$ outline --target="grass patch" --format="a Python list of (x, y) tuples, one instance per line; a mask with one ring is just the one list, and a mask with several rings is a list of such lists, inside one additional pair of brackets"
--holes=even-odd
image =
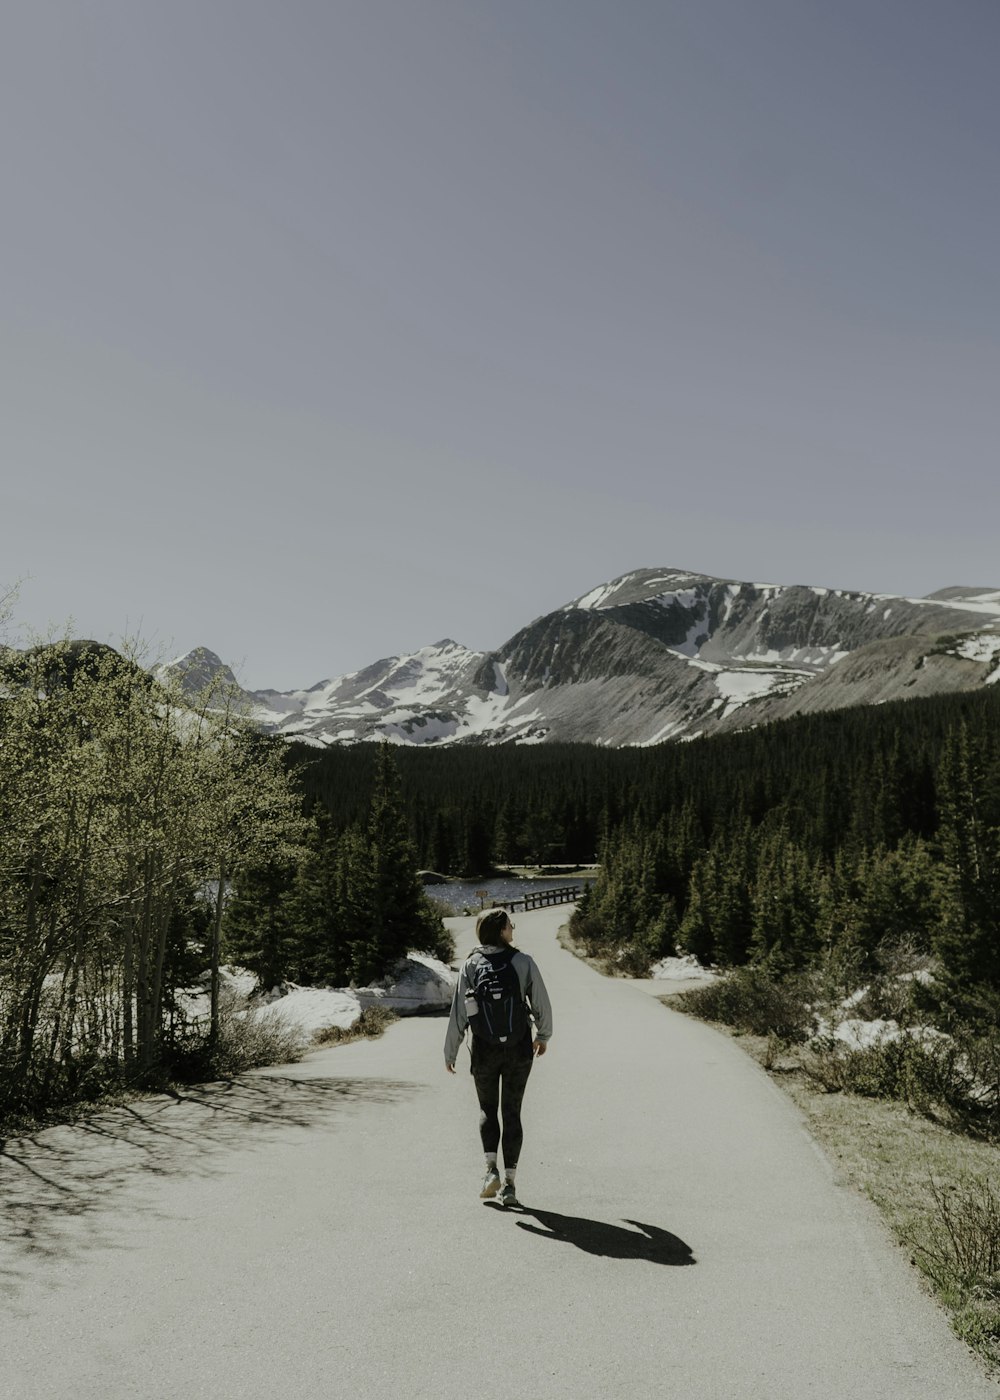
[(351, 1027), (346, 1029), (338, 1026), (330, 1026), (321, 1029), (314, 1034), (313, 1044), (317, 1046), (326, 1046), (342, 1044), (366, 1038), (378, 1038), (383, 1034), (388, 1025), (399, 1019), (397, 1013), (388, 1008), (376, 1004), (363, 1009), (359, 1018)]

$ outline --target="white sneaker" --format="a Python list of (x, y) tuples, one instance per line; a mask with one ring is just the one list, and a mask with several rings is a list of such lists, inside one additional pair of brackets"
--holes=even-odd
[(503, 1187), (500, 1193), (499, 1202), (503, 1207), (517, 1206), (519, 1203), (516, 1196), (515, 1183), (509, 1179), (504, 1181)]
[(501, 1181), (497, 1167), (495, 1165), (488, 1168), (485, 1176), (480, 1194), (480, 1199), (491, 1199), (495, 1197), (500, 1189)]

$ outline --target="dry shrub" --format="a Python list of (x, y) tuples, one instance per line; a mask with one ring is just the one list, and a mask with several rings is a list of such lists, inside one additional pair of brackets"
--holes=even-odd
[(905, 1238), (917, 1262), (954, 1310), (953, 1321), (959, 1335), (996, 1365), (1000, 1362), (1000, 1200), (990, 1179), (983, 1177), (965, 1177), (954, 1183), (942, 1183), (931, 1177), (929, 1184), (934, 1206), (933, 1216), (912, 1228)]
[(935, 1105), (946, 1102), (954, 1054), (949, 1044), (936, 1042), (922, 1043), (908, 1035), (859, 1049), (853, 1049), (833, 1039), (814, 1043), (800, 1058), (801, 1067), (808, 1078), (828, 1092), (850, 1092), (866, 1097), (899, 1100), (920, 1111), (927, 1112)]
[(250, 1069), (273, 1064), (290, 1063), (300, 1060), (307, 1047), (306, 1036), (299, 1026), (288, 1023), (274, 1006), (261, 1009), (249, 1007), (243, 996), (224, 986), (220, 991), (218, 1036), (213, 1047), (204, 1023), (184, 1044), (170, 1068), (178, 1079), (194, 1081), (233, 1077)]
[(943, 1097), (966, 1131), (991, 1139), (1000, 1138), (1000, 1034), (992, 1030), (985, 1035), (963, 1030), (954, 1039), (954, 1047)]
[(995, 1032), (985, 1036), (965, 1031), (955, 1036), (921, 1040), (908, 1034), (861, 1049), (853, 1049), (831, 1038), (814, 1042), (800, 1053), (799, 1064), (808, 1078), (827, 1092), (849, 1092), (868, 1097), (898, 1100), (926, 1116), (937, 1117), (965, 1133), (991, 1141), (1000, 1139), (1000, 1037)]
[(910, 1243), (920, 1258), (925, 1271), (941, 1288), (956, 1285), (985, 1289), (1000, 1300), (1000, 1203), (991, 1183), (987, 1178), (967, 1178), (957, 1183), (943, 1184), (931, 1178), (930, 1187), (936, 1209), (935, 1218), (924, 1239)]
[(383, 1034), (387, 1026), (398, 1019), (397, 1013), (389, 1008), (376, 1004), (363, 1008), (359, 1019), (349, 1028), (334, 1026), (328, 1026), (317, 1031), (314, 1036), (314, 1044), (323, 1046), (339, 1044), (363, 1038), (377, 1038)]
[(812, 1013), (807, 998), (808, 984), (799, 977), (787, 977), (779, 980), (762, 967), (745, 967), (737, 970), (705, 986), (684, 992), (674, 998), (672, 1004), (702, 1019), (723, 1023), (743, 1032), (790, 1042), (802, 1042), (812, 1030)]

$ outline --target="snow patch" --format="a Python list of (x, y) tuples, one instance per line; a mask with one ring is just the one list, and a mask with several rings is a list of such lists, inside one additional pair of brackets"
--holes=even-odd
[[(574, 609), (599, 609), (606, 605), (613, 605), (614, 597), (627, 586), (642, 576), (645, 571), (639, 569), (599, 586), (566, 606), (563, 611)], [(659, 574), (652, 574), (644, 580), (648, 601), (657, 601), (653, 594), (654, 588), (661, 585), (688, 580), (692, 575), (674, 572)]]
[(650, 978), (657, 980), (677, 980), (710, 982), (716, 980), (719, 975), (717, 971), (703, 966), (693, 954), (681, 956), (666, 957), (654, 964), (649, 973)]
[(720, 663), (710, 662), (697, 657), (688, 657), (687, 660), (688, 665), (700, 670), (717, 673), (724, 672), (727, 668)]
[(291, 983), (282, 983), (262, 997), (287, 1024), (297, 1026), (310, 1035), (332, 1026), (349, 1029), (357, 1022), (366, 1007), (378, 1004), (403, 1016), (447, 1011), (450, 1006), (457, 974), (429, 953), (411, 952), (397, 963), (390, 974), (379, 983), (360, 988), (338, 988), (304, 987)]
[(459, 724), (458, 719), (414, 714), (410, 711), (397, 711), (389, 714), (378, 725), (380, 735), (392, 742), (431, 744), (454, 738), (458, 732)]
[(928, 1026), (914, 1026), (903, 1029), (894, 1019), (881, 1019), (867, 1020), (859, 1018), (846, 1018), (831, 1030), (826, 1023), (820, 1022), (817, 1039), (833, 1040), (842, 1044), (850, 1051), (860, 1051), (869, 1049), (907, 1037), (923, 1044), (950, 1039), (946, 1034)]
[(309, 1036), (331, 1027), (350, 1030), (360, 1018), (362, 1007), (358, 996), (352, 991), (300, 986), (292, 983), (282, 983), (263, 996), (262, 1000), (274, 1008), (274, 1013), (287, 1025), (295, 1025)]
[(817, 669), (834, 665), (850, 654), (848, 651), (835, 647), (816, 646), (795, 648), (788, 647), (780, 651), (771, 648), (766, 650), (760, 649), (744, 653), (744, 659), (769, 664), (783, 664), (793, 666), (807, 666), (813, 669)]
[(966, 599), (914, 598), (906, 598), (902, 600), (920, 607), (935, 607), (977, 613), (981, 615), (985, 612), (1000, 615), (1000, 592), (990, 592), (976, 596), (975, 602)]
[(695, 589), (687, 589), (661, 594), (648, 601), (664, 608), (677, 606), (693, 615), (683, 642), (667, 644), (669, 650), (689, 658), (696, 656), (700, 647), (708, 638), (707, 610), (704, 601)]
[(720, 673), (715, 677), (714, 684), (728, 706), (735, 708), (752, 700), (765, 697), (777, 687), (788, 682), (789, 677), (777, 672), (748, 670)]
[(612, 594), (616, 586), (612, 584), (602, 584), (568, 606), (587, 610), (600, 608), (602, 602)]
[(684, 720), (670, 720), (650, 737), (637, 743), (633, 747), (645, 747), (652, 746), (662, 743), (683, 731), (687, 727)]
[(953, 649), (955, 655), (969, 660), (986, 664), (992, 664), (1000, 658), (1000, 634), (994, 633), (978, 633), (964, 639)]

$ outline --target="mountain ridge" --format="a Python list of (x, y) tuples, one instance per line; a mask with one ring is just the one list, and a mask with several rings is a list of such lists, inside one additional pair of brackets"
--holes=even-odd
[[(802, 712), (971, 688), (1000, 681), (1000, 589), (952, 584), (923, 599), (797, 584), (749, 583), (680, 569), (634, 569), (531, 621), (495, 651), (474, 651), (449, 638), (404, 655), (384, 657), (357, 671), (325, 679), (304, 690), (238, 691), (251, 716), (266, 731), (318, 745), (379, 739), (417, 744), (567, 741), (643, 745), (745, 727)], [(213, 652), (199, 646), (170, 665), (193, 690), (213, 679), (235, 685), (233, 674)]]

